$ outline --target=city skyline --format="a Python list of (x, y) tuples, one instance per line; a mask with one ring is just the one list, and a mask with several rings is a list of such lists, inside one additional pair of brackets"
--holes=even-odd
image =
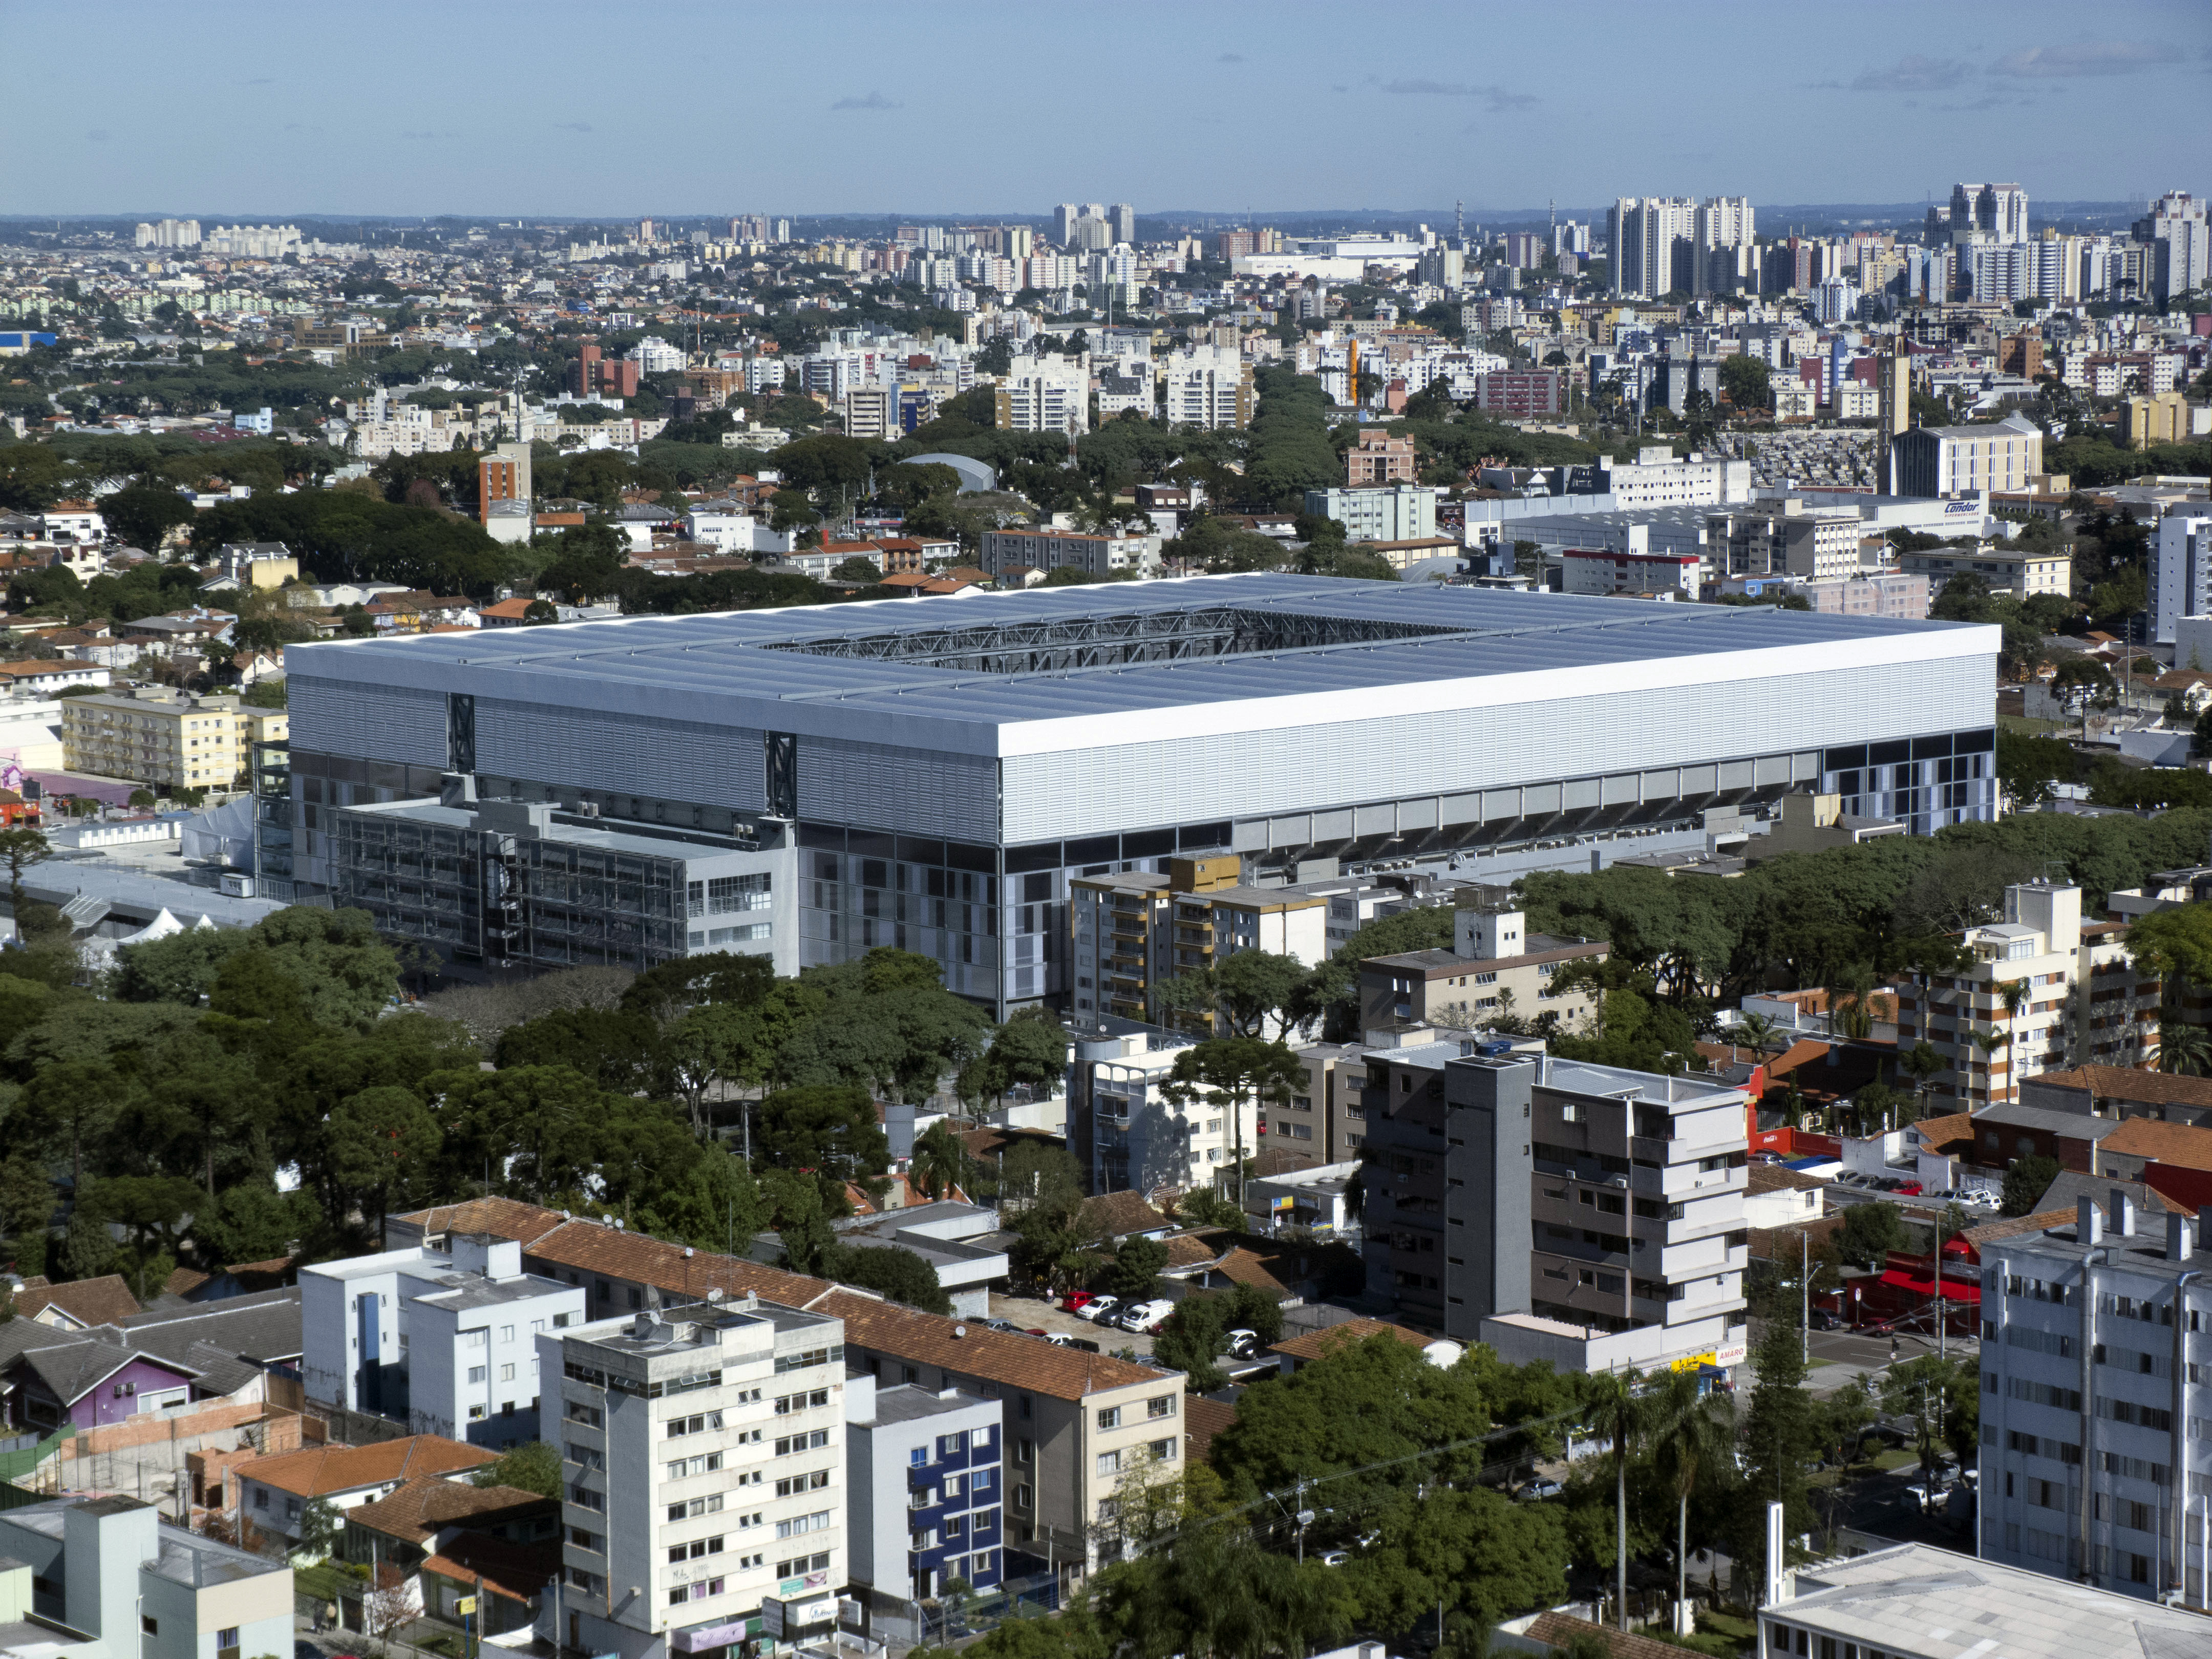
[[(681, 128), (636, 118), (602, 82), (562, 98), (561, 69), (604, 27), (604, 14), (555, 3), (529, 36), (502, 41), (495, 73), (465, 86), (422, 72), (421, 51), (453, 15), (403, 0), (363, 39), (334, 13), (288, 17), (281, 39), (252, 26), (267, 8), (244, 1), (191, 17), (145, 5), (115, 7), (120, 33), (143, 48), (107, 64), (99, 106), (24, 124), (0, 214), (77, 216), (231, 210), (248, 214), (600, 216), (755, 210), (813, 215), (1038, 213), (1073, 197), (1237, 216), (1267, 201), (1360, 202), (1359, 212), (1465, 200), (1471, 216), (1548, 198), (1589, 207), (1627, 194), (1747, 195), (1759, 203), (1905, 203), (1965, 177), (2025, 177), (2042, 201), (2130, 201), (2154, 196), (2203, 163), (2158, 121), (2108, 124), (2094, 148), (2070, 140), (2111, 97), (2153, 110), (2203, 97), (2212, 59), (2197, 8), (2152, 0), (2102, 7), (2088, 35), (2072, 8), (1972, 3), (1911, 14), (1882, 0), (1847, 15), (1858, 27), (1808, 43), (1802, 21), (1716, 3), (1664, 14), (1616, 3), (1581, 8), (1588, 38), (1614, 43), (1604, 63), (1556, 53), (1552, 22), (1434, 4), (1407, 7), (1392, 45), (1316, 53), (1312, 34), (1235, 5), (1200, 16), (1139, 4), (1121, 15), (1129, 39), (1172, 21), (1176, 50), (1121, 76), (1088, 18), (980, 3), (930, 14), (867, 3), (773, 16), (702, 6), (660, 7), (635, 42), (643, 70), (664, 46), (696, 76), (729, 62), (738, 95), (690, 107)], [(67, 18), (17, 10), (3, 27), (20, 61), (58, 61), (71, 46)], [(1728, 66), (1713, 95), (1658, 121), (1648, 90), (1711, 72)], [(349, 118), (320, 66), (342, 60), (379, 94), (371, 115)], [(1092, 84), (1118, 118), (1050, 140), (1077, 112), (1069, 79)], [(1411, 52), (1404, 43), (1457, 39), (1466, 49)], [(1395, 149), (1378, 191), (1375, 144)], [(989, 120), (963, 106), (979, 95), (998, 112)]]

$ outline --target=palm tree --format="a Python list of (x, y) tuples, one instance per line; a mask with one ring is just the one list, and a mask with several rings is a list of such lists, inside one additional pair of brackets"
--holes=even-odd
[(939, 1120), (915, 1141), (908, 1172), (913, 1183), (932, 1200), (940, 1199), (968, 1184), (970, 1161), (966, 1147), (944, 1121)]
[[(2011, 1035), (2009, 1027), (2012, 1023), (2016, 1023), (2021, 1007), (2027, 1001), (2032, 988), (2031, 982), (2025, 977), (2002, 981), (1996, 988), (1997, 994), (2005, 1009), (2008, 1024), (2008, 1038)], [(2008, 1075), (2008, 1092), (2017, 1094), (2018, 1068), (2016, 1060)]]
[(1756, 1053), (1763, 1054), (1772, 1049), (1786, 1048), (1787, 1045), (1778, 1021), (1771, 1017), (1756, 1013), (1744, 1014), (1735, 1025), (1736, 1034)]
[(1947, 1062), (1934, 1047), (1923, 1038), (1917, 1042), (1914, 1048), (1902, 1056), (1899, 1065), (1915, 1079), (1916, 1105), (1915, 1120), (1925, 1115), (1925, 1098), (1935, 1075), (1947, 1068)]
[(1661, 1469), (1678, 1498), (1678, 1604), (1686, 1601), (1686, 1518), (1689, 1498), (1703, 1473), (1729, 1457), (1736, 1430), (1727, 1397), (1705, 1391), (1696, 1371), (1671, 1371), (1652, 1401), (1652, 1436)]
[(2184, 1023), (2169, 1018), (2160, 1021), (2158, 1066), (2162, 1072), (2201, 1077), (2212, 1068), (2212, 1034), (2203, 1026)]
[(1625, 1373), (1596, 1373), (1587, 1377), (1585, 1403), (1592, 1425), (1613, 1438), (1616, 1479), (1617, 1624), (1624, 1632), (1627, 1627), (1626, 1600), (1628, 1552), (1626, 1518), (1626, 1470), (1630, 1443), (1638, 1434), (1645, 1413), (1645, 1402), (1634, 1388), (1640, 1373), (1632, 1369)]
[(1972, 1033), (1971, 1040), (1975, 1047), (1983, 1052), (1985, 1066), (1993, 1066), (1994, 1054), (2010, 1042), (2010, 1033), (1993, 1028), (1986, 1031), (1977, 1030)]

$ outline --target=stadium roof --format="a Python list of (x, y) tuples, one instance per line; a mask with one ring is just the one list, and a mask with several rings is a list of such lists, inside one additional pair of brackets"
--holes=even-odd
[[(1437, 684), (1544, 677), (1521, 685), (1492, 684), (1477, 702), (1608, 690), (1625, 667), (1655, 683), (1709, 682), (1836, 666), (1996, 654), (1995, 628), (1789, 611), (1261, 574), (1085, 586), (969, 597), (945, 605), (907, 599), (295, 646), (290, 666), (295, 675), (511, 697), (541, 703), (671, 712), (672, 698), (690, 718), (806, 729), (810, 708), (847, 725), (856, 717), (1000, 729), (1048, 722), (1266, 701), (1281, 719), (1341, 718), (1346, 693), (1370, 714), (1412, 695), (1431, 708)], [(1318, 696), (1328, 701), (1297, 710), (1282, 702)]]

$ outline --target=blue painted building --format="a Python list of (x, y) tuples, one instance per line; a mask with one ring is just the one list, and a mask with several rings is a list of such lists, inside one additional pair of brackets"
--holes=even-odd
[(938, 1594), (956, 1579), (979, 1591), (997, 1588), (1004, 1573), (1001, 1402), (951, 1389), (937, 1392), (910, 1384), (878, 1389), (870, 1375), (854, 1374), (847, 1380), (849, 1580), (889, 1598), (921, 1600)]

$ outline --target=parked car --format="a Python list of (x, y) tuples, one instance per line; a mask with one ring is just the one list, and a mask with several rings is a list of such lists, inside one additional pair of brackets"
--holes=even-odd
[(1225, 1333), (1226, 1352), (1231, 1357), (1241, 1359), (1249, 1358), (1258, 1350), (1259, 1340), (1256, 1332), (1249, 1328), (1236, 1328)]
[(1893, 1189), (1901, 1196), (1918, 1196), (1923, 1194), (1922, 1182), (1913, 1180), (1904, 1180), (1895, 1183)]
[(1329, 1567), (1340, 1567), (1346, 1565), (1351, 1559), (1349, 1552), (1340, 1549), (1326, 1553), (1319, 1558), (1321, 1565)]
[(984, 1329), (1003, 1334), (1024, 1334), (1023, 1328), (1003, 1318), (993, 1318), (984, 1322)]
[(1082, 1291), (1073, 1291), (1064, 1294), (1060, 1303), (1060, 1310), (1072, 1314), (1081, 1314), (1083, 1310), (1099, 1299), (1095, 1294)]
[(1976, 1189), (1961, 1194), (1959, 1200), (1962, 1206), (1972, 1211), (1994, 1212), (2001, 1209), (2001, 1200), (1998, 1195), (1985, 1189)]
[(1120, 1299), (1111, 1295), (1103, 1295), (1088, 1298), (1083, 1305), (1072, 1310), (1076, 1317), (1092, 1322), (1110, 1322), (1112, 1316), (1121, 1306)]
[(1101, 1351), (1099, 1343), (1095, 1340), (1076, 1337), (1065, 1333), (1052, 1333), (1046, 1335), (1045, 1340), (1054, 1346), (1074, 1349), (1096, 1353)]
[(1176, 1303), (1164, 1299), (1156, 1299), (1135, 1304), (1117, 1317), (1115, 1322), (1123, 1330), (1134, 1334), (1151, 1334), (1156, 1331), (1173, 1310)]
[(1768, 1164), (1780, 1164), (1785, 1160), (1778, 1154), (1769, 1152), (1759, 1152), (1752, 1154), (1751, 1161)]
[(1565, 1489), (1559, 1482), (1547, 1477), (1540, 1476), (1528, 1483), (1522, 1490), (1522, 1496), (1536, 1499), (1545, 1499), (1560, 1496)]

